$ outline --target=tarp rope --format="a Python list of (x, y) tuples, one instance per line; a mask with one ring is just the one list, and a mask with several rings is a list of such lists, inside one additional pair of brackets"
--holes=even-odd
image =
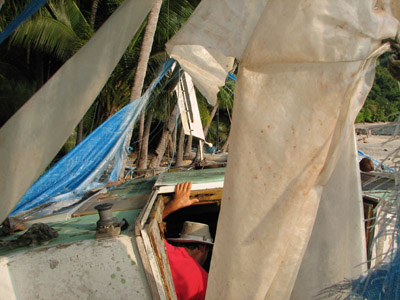
[(7, 27), (0, 33), (0, 44), (11, 35), (18, 26), (19, 26), (29, 18), (36, 12), (45, 4), (49, 1), (47, 0), (32, 0), (26, 7)]

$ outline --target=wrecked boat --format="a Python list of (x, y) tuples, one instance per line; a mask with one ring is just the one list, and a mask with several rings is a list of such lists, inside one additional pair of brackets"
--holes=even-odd
[[(295, 3), (280, 0), (258, 1), (208, 1), (204, 0), (183, 28), (167, 44), (168, 52), (192, 78), (195, 86), (213, 104), (219, 86), (223, 84), (236, 59), (240, 61), (236, 87), (230, 151), (218, 220), (206, 299), (310, 299), (323, 288), (335, 284), (345, 278), (354, 278), (366, 272), (365, 230), (363, 221), (362, 198), (353, 123), (372, 85), (377, 57), (390, 49), (390, 43), (381, 41), (396, 37), (398, 30), (399, 7), (396, 1), (337, 1), (321, 0), (316, 3), (303, 0)], [(37, 94), (0, 129), (0, 160), (1, 218), (7, 217), (54, 156), (95, 98), (134, 33), (151, 7), (151, 1), (138, 0), (125, 2), (89, 42), (56, 73)], [(117, 213), (116, 218), (135, 219), (134, 232), (103, 240), (89, 239), (66, 245), (28, 250), (35, 254), (52, 248), (52, 260), (41, 260), (44, 274), (37, 287), (25, 284), (23, 280), (28, 274), (23, 254), (15, 260), (5, 257), (2, 261), (2, 294), (15, 299), (38, 297), (50, 299), (57, 297), (66, 299), (72, 293), (79, 298), (95, 298), (98, 292), (112, 299), (126, 295), (127, 281), (137, 283), (127, 297), (166, 299), (174, 297), (161, 250), (153, 249), (150, 244), (159, 245), (159, 237), (141, 229), (147, 226), (162, 232), (164, 228), (158, 219), (160, 206), (148, 204), (130, 216)], [(44, 284), (51, 281), (53, 271), (62, 273), (57, 282), (71, 280), (70, 290), (60, 293)], [(79, 218), (88, 222), (91, 216), (83, 216), (67, 221), (72, 229)], [(64, 255), (76, 247), (83, 248), (77, 257)], [(148, 261), (140, 255), (143, 248), (150, 254)], [(99, 251), (100, 262), (89, 260)], [(72, 114), (63, 114), (66, 102)], [(41, 289), (42, 295), (35, 294), (34, 289)], [(145, 238), (138, 242), (138, 232)], [(74, 237), (81, 238), (85, 229)], [(86, 282), (91, 283), (92, 288), (86, 289)], [(11, 267), (17, 276), (10, 276)], [(92, 217), (90, 229), (96, 221)], [(93, 265), (96, 275), (90, 272)], [(100, 278), (101, 271), (107, 275)], [(25, 149), (28, 140), (30, 147)]]
[[(2, 247), (0, 252), (1, 299), (65, 299), (78, 298), (119, 299), (123, 297), (138, 299), (172, 299), (176, 298), (163, 240), (166, 227), (161, 217), (164, 205), (172, 196), (177, 183), (187, 180), (193, 181), (191, 196), (201, 200), (197, 206), (185, 208), (166, 218), (168, 229), (167, 236), (176, 236), (185, 220), (202, 221), (209, 224), (211, 232), (214, 236), (220, 207), (225, 171), (224, 167), (211, 169), (171, 172), (158, 177), (153, 177), (134, 180), (107, 192), (101, 190), (82, 202), (62, 211), (48, 216), (32, 218), (25, 221), (26, 225), (45, 223), (58, 232), (58, 236), (41, 245), (40, 237), (37, 242), (28, 239), (27, 244), (16, 247)], [(113, 230), (103, 232), (96, 230), (99, 220), (113, 224), (113, 218), (128, 225), (118, 234), (114, 234)], [(22, 244), (25, 235), (20, 233), (2, 239), (3, 243), (9, 243), (18, 238)], [(100, 209), (106, 204), (112, 206), (109, 216)], [(99, 209), (103, 217), (99, 217)]]

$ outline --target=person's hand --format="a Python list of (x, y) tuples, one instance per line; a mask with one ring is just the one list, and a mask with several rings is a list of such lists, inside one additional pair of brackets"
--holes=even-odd
[(163, 213), (163, 219), (171, 213), (182, 208), (190, 206), (195, 203), (199, 202), (199, 200), (195, 198), (196, 199), (190, 199), (190, 194), (192, 183), (193, 182), (183, 182), (185, 183), (181, 183), (177, 184), (174, 197), (173, 200), (168, 203), (165, 207)]

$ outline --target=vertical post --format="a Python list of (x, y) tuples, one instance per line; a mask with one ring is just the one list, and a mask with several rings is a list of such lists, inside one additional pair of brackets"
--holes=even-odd
[(204, 142), (203, 140), (199, 140), (199, 147), (200, 159), (202, 162), (204, 158), (203, 149)]

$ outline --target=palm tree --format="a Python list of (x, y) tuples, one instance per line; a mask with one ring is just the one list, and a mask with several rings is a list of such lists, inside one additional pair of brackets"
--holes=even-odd
[[(231, 110), (233, 107), (233, 94), (234, 86), (235, 82), (231, 79), (227, 79), (227, 81), (224, 87), (220, 87), (218, 95), (216, 104), (212, 108), (207, 117), (206, 125), (205, 125), (203, 130), (204, 136), (207, 140), (207, 138), (211, 124), (219, 108), (223, 108)], [(200, 149), (197, 150), (196, 156), (193, 162), (196, 163), (200, 161)], [(205, 97), (198, 97), (199, 100)], [(204, 110), (200, 110), (204, 115)], [(204, 98), (201, 102), (204, 103)]]
[[(36, 15), (19, 27), (11, 38), (11, 46), (20, 47), (34, 51), (38, 53), (44, 53), (48, 56), (61, 62), (65, 62), (70, 57), (82, 46), (85, 44), (94, 33), (95, 16), (97, 0), (92, 1), (92, 13), (89, 17), (91, 26), (73, 0), (62, 0), (60, 1), (50, 1), (47, 6), (42, 8)], [(135, 35), (126, 53), (112, 75), (95, 103), (85, 116), (78, 127), (78, 135), (77, 142), (79, 142), (83, 127), (87, 127), (87, 131), (91, 130), (117, 111), (128, 102), (129, 96), (129, 91), (126, 87), (132, 77), (133, 72), (132, 65), (135, 65), (137, 60), (137, 50), (135, 46), (140, 39), (140, 32)], [(119, 0), (110, 1), (114, 10), (119, 4)], [(107, 15), (111, 12), (101, 12), (101, 16)]]
[[(51, 1), (44, 7), (40, 10), (36, 16), (27, 21), (18, 28), (11, 39), (11, 44), (28, 48), (34, 48), (55, 57), (64, 62), (85, 44), (94, 33), (94, 29), (87, 21), (74, 1), (68, 0), (62, 0), (60, 1)], [(82, 141), (83, 118), (77, 128), (76, 144)], [(93, 14), (90, 18), (94, 20), (95, 16)]]
[(48, 54), (58, 59), (63, 62), (69, 58), (86, 43), (93, 34), (93, 30), (73, 0), (61, 0), (59, 1), (50, 1), (47, 6), (43, 7), (36, 15), (21, 25), (12, 36), (10, 41), (12, 45), (27, 48), (32, 48)]
[[(153, 5), (148, 18), (142, 43), (140, 53), (133, 84), (131, 94), (130, 103), (141, 96), (148, 63), (154, 39), (154, 36), (156, 29), (162, 2), (162, 0), (156, 0)], [(145, 164), (147, 161), (147, 152), (144, 154), (140, 154), (147, 150), (147, 144), (143, 146), (142, 138), (143, 140), (145, 114), (144, 110), (141, 114), (139, 126), (139, 151), (138, 158), (140, 162), (139, 164), (139, 168), (145, 168)], [(151, 124), (151, 119), (147, 122)], [(141, 160), (141, 155), (143, 157)]]
[(178, 167), (182, 166), (183, 164), (184, 148), (183, 150), (184, 146), (185, 135), (183, 126), (181, 126), (180, 132), (178, 145), (177, 150), (176, 161), (175, 166)]
[(178, 106), (176, 102), (169, 118), (167, 125), (163, 131), (162, 135), (159, 142), (157, 149), (155, 150), (156, 154), (151, 161), (149, 167), (153, 169), (158, 168), (166, 150), (169, 136), (174, 131), (176, 123), (177, 114)]
[[(96, 5), (98, 4), (96, 0), (91, 1), (92, 13), (88, 22), (73, 0), (62, 0), (58, 1), (50, 1), (47, 6), (42, 8), (37, 14), (21, 26), (14, 34), (11, 39), (12, 47), (23, 47), (30, 52), (43, 53), (53, 61), (64, 62), (84, 44), (93, 34), (94, 30)], [(84, 119), (83, 128), (91, 129), (99, 124), (103, 120), (118, 110), (129, 98), (129, 91), (127, 87), (133, 78), (133, 74), (139, 74), (138, 68), (132, 68), (138, 60), (139, 48), (137, 43), (142, 38), (139, 32), (135, 37), (121, 61), (95, 103), (89, 110)], [(160, 21), (154, 38), (156, 42), (153, 46), (153, 51), (148, 62), (149, 69), (148, 74), (153, 74), (161, 62), (160, 57), (165, 60), (164, 44), (168, 39), (190, 15), (193, 10), (193, 5), (186, 1), (176, 0), (165, 4), (160, 14)], [(100, 21), (108, 13), (103, 10), (99, 13)], [(89, 1), (80, 1), (80, 4), (88, 9)], [(142, 89), (134, 85), (140, 96)], [(120, 0), (115, 0), (115, 8)], [(146, 23), (140, 28), (144, 30)], [(132, 92), (132, 98), (137, 98)], [(197, 5), (197, 0), (192, 1)], [(155, 110), (155, 116), (159, 115)], [(147, 124), (151, 124), (150, 120)]]
[[(138, 168), (139, 170), (143, 170), (147, 168), (148, 152), (148, 145), (150, 133), (151, 125), (153, 118), (154, 109), (150, 109), (147, 115), (146, 122), (144, 125), (144, 130), (142, 136), (143, 139), (141, 144), (139, 144), (140, 150), (140, 154), (138, 157), (139, 162), (138, 163)], [(142, 116), (145, 115), (143, 111)]]
[[(91, 14), (89, 19), (89, 23), (90, 27), (94, 30), (95, 21), (98, 5), (99, 0), (93, 0), (91, 10)], [(77, 145), (82, 141), (83, 137), (83, 132), (84, 118), (82, 118), (77, 127), (76, 145)]]
[[(9, 38), (0, 45), (0, 127), (31, 97), (40, 86), (43, 77), (40, 72), (41, 69), (37, 62), (39, 60), (29, 50), (23, 49), (9, 45)], [(24, 8), (27, 1), (19, 0), (14, 1), (6, 1), (2, 7), (0, 18), (0, 31), (6, 27)]]
[[(229, 144), (229, 137), (232, 111), (233, 107), (234, 95), (235, 85), (235, 81), (229, 78), (228, 78), (224, 87), (221, 87), (219, 92), (218, 97), (219, 108), (224, 110), (228, 113), (225, 116), (225, 121), (215, 125), (216, 130), (214, 129), (213, 131), (217, 131), (217, 140), (214, 144), (219, 145), (220, 140), (225, 143), (224, 144), (221, 149), (222, 152), (226, 152), (228, 148)], [(221, 116), (221, 112), (219, 115)]]
[[(183, 23), (190, 15), (195, 8), (187, 2), (181, 1), (175, 1), (169, 2), (161, 7), (162, 1), (158, 0), (154, 3), (151, 12), (149, 16), (143, 41), (133, 87), (132, 88), (131, 101), (140, 97), (146, 72), (146, 67), (150, 58), (151, 59), (158, 56), (164, 56), (164, 59), (167, 58), (164, 48), (165, 43), (173, 33), (177, 31)], [(146, 169), (147, 167), (148, 137), (144, 137), (144, 123), (145, 115), (144, 111), (141, 115), (139, 129), (139, 150), (138, 161), (139, 169)], [(152, 48), (155, 53), (151, 56), (149, 55)], [(151, 126), (151, 121), (147, 122), (147, 126)], [(153, 40), (157, 41), (155, 45), (153, 45)], [(159, 18), (158, 26), (156, 27), (158, 19)]]

